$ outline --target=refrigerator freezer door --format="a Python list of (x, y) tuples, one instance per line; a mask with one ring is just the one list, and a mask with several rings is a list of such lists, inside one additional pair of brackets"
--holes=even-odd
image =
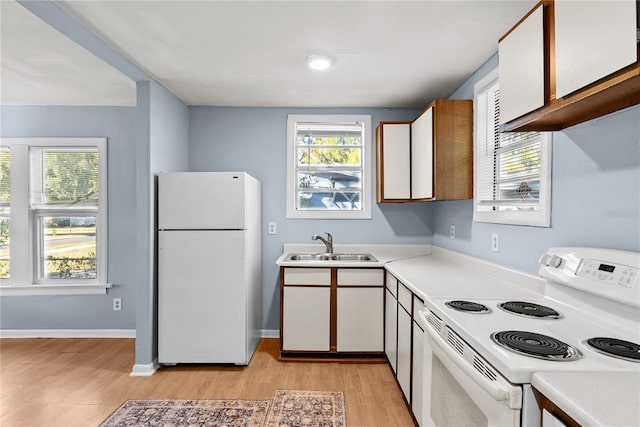
[(222, 363), (247, 364), (249, 357), (247, 353), (247, 308), (245, 260), (245, 231), (160, 231), (159, 236), (159, 251), (158, 327), (159, 363)]
[(187, 173), (175, 173), (159, 174), (158, 179), (158, 229), (242, 229), (246, 228), (245, 208), (246, 204), (245, 195), (245, 173), (222, 172), (191, 172)]

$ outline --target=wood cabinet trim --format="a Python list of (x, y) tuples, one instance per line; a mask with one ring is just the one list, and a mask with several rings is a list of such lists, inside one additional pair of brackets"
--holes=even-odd
[[(640, 104), (640, 46), (637, 50), (637, 59), (636, 63), (629, 65), (561, 98), (556, 98), (555, 39), (555, 27), (554, 4), (553, 0), (543, 0), (534, 7), (516, 26), (542, 4), (544, 8), (545, 62), (545, 83), (544, 106), (501, 125), (500, 132), (557, 131), (630, 107)], [(513, 27), (501, 40), (511, 32)]]
[(329, 349), (331, 353), (337, 352), (337, 272), (338, 268), (332, 268), (331, 271), (330, 303), (330, 344)]
[(526, 14), (514, 25), (501, 37), (499, 38), (498, 42), (501, 42), (507, 37), (520, 25), (531, 15), (540, 7), (545, 6), (552, 5), (552, 0), (541, 0)]
[(576, 421), (557, 405), (538, 390), (532, 387), (533, 393), (534, 391), (534, 396), (537, 401), (540, 408), (540, 413), (542, 417), (542, 410), (545, 409), (550, 413), (561, 420), (567, 427), (581, 427), (581, 425)]

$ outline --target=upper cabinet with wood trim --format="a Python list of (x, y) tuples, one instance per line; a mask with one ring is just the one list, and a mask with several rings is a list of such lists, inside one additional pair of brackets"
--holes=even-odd
[[(566, 128), (640, 103), (640, 46), (637, 37), (637, 2), (633, 0), (599, 1), (543, 0), (500, 40), (500, 59), (501, 131), (551, 131)], [(532, 48), (533, 41), (539, 46), (539, 20), (541, 15), (543, 23), (543, 63), (542, 76), (534, 74), (539, 74), (540, 61), (538, 47)], [(543, 106), (533, 103), (527, 107), (523, 107), (531, 98), (531, 93), (535, 90), (535, 97), (540, 95), (539, 82), (544, 81)]]
[(455, 200), (472, 198), (473, 142), (473, 108), (471, 100), (436, 100), (426, 108), (414, 122), (381, 122), (377, 130), (377, 171), (378, 177), (377, 202), (409, 202), (433, 200)]

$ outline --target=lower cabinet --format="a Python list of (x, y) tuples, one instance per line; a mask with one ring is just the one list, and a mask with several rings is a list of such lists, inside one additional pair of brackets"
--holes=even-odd
[(383, 358), (384, 348), (384, 270), (363, 268), (305, 268), (281, 267), (281, 358), (294, 357), (321, 357), (325, 359), (329, 356), (372, 357)]
[[(404, 397), (418, 424), (422, 426), (422, 419), (424, 344), (424, 332), (420, 325), (415, 319), (416, 314), (424, 309), (424, 302), (391, 274), (387, 273), (387, 288), (385, 304), (385, 353), (390, 364), (396, 375), (396, 378)], [(389, 288), (390, 282), (397, 290), (396, 299)]]
[(412, 357), (412, 364), (413, 368), (412, 377), (412, 403), (411, 408), (418, 425), (422, 427), (423, 407), (423, 396), (424, 352), (424, 336), (425, 332), (416, 320), (416, 314), (424, 309), (424, 304), (419, 298), (414, 295), (413, 317), (412, 328), (413, 334)]
[(339, 288), (337, 290), (337, 352), (381, 352), (383, 348), (383, 337), (381, 325), (383, 324), (383, 295), (382, 288)]
[(397, 359), (397, 380), (408, 403), (411, 404), (411, 362), (412, 350), (411, 346), (412, 332), (412, 321), (411, 316), (400, 304), (398, 307), (398, 328)]
[(283, 296), (283, 325), (282, 350), (317, 351), (329, 351), (330, 343), (330, 287), (295, 287), (291, 286), (284, 289)]
[[(387, 281), (387, 287), (385, 297), (385, 354), (394, 373), (397, 373), (397, 313), (398, 311), (397, 300), (395, 296), (389, 288), (389, 281)], [(397, 282), (393, 285), (397, 287)]]

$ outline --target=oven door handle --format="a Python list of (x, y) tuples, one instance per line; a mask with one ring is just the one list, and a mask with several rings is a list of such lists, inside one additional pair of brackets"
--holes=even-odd
[(426, 326), (426, 331), (440, 350), (447, 356), (442, 362), (446, 365), (451, 361), (493, 398), (497, 401), (505, 401), (508, 406), (514, 409), (522, 408), (522, 389), (507, 382), (506, 380), (499, 376), (494, 380), (491, 380), (474, 368), (462, 355), (452, 348), (427, 320), (423, 312), (419, 312), (420, 319)]

